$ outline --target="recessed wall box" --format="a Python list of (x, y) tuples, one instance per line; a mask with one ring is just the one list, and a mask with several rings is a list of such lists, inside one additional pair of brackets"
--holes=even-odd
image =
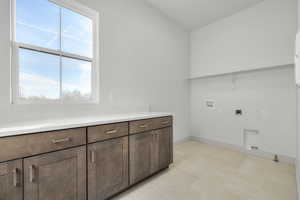
[(252, 151), (259, 150), (260, 142), (260, 137), (259, 130), (244, 129), (244, 136), (243, 134), (244, 140), (244, 146), (247, 150)]
[(211, 109), (215, 108), (215, 102), (213, 101), (207, 100), (206, 103), (206, 107), (211, 108)]

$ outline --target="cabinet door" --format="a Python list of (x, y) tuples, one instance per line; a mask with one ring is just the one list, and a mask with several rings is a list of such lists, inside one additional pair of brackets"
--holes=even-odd
[(146, 132), (130, 136), (130, 184), (133, 184), (139, 181), (140, 181), (148, 176), (152, 173), (153, 164), (152, 160), (154, 160), (153, 155), (154, 143), (154, 139), (153, 141), (154, 136), (152, 131), (148, 132)]
[(89, 154), (88, 159), (88, 200), (103, 200), (108, 198), (124, 189), (128, 186), (128, 137), (122, 137), (124, 138), (115, 139), (103, 142), (88, 145), (88, 150)]
[(22, 160), (15, 160), (17, 161), (13, 161), (2, 163), (0, 163), (0, 200), (22, 200), (23, 198), (23, 184), (22, 178), (23, 174), (22, 165)]
[(173, 127), (170, 127), (170, 164), (173, 163), (173, 150), (174, 152), (173, 145)]
[(85, 147), (75, 148), (46, 154), (25, 159), (24, 162), (24, 200), (86, 200), (86, 152)]
[(170, 142), (171, 128), (167, 127), (169, 128), (165, 128), (157, 130), (155, 132), (157, 138), (158, 148), (158, 170), (160, 170), (169, 166), (171, 157), (170, 156)]

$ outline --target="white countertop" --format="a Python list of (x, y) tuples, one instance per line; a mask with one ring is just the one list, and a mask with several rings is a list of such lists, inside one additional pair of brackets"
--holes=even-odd
[(114, 123), (121, 122), (139, 120), (143, 119), (161, 117), (170, 116), (173, 114), (167, 113), (133, 113), (129, 114), (117, 114), (113, 115), (93, 116), (89, 116), (78, 118), (70, 118), (54, 120), (41, 121), (37, 121), (22, 123), (11, 124), (5, 127), (0, 127), (0, 138), (3, 137), (22, 135), (26, 134), (42, 132), (58, 130), (83, 127), (99, 125)]

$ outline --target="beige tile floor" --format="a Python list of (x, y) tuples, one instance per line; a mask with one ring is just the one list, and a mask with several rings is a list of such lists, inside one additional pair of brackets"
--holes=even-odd
[(275, 163), (269, 160), (235, 151), (217, 146), (205, 144), (193, 141), (189, 141), (175, 145), (174, 154), (174, 164), (167, 170), (132, 188), (126, 192), (114, 198), (114, 200), (297, 200), (295, 173), (295, 166), (284, 163)]

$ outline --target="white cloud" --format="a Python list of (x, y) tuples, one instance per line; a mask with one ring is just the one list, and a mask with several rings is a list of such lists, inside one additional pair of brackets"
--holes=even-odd
[(63, 89), (68, 91), (71, 92), (75, 90), (81, 91), (80, 92), (84, 95), (90, 95), (91, 93), (91, 64), (87, 62), (88, 63), (82, 63), (79, 65), (78, 66), (80, 69), (80, 73), (79, 75), (77, 84), (65, 84), (63, 85)]
[[(20, 73), (20, 85), (21, 97), (25, 98), (40, 97), (51, 99), (58, 99), (60, 94), (59, 93), (60, 84), (58, 80), (49, 79), (49, 78), (41, 76), (34, 74), (24, 73)], [(86, 96), (91, 96), (91, 67), (89, 63), (79, 65), (79, 67), (81, 72), (78, 78), (78, 82), (76, 84), (64, 83), (63, 86), (63, 90), (71, 93), (75, 91), (80, 92), (81, 95)]]
[(20, 76), (20, 91), (23, 98), (36, 97), (43, 97), (51, 99), (55, 99), (59, 98), (59, 81), (49, 79), (45, 77), (32, 74), (25, 73), (21, 73)]
[[(30, 24), (19, 20), (18, 19), (17, 24), (36, 30), (40, 32), (49, 33), (53, 35), (53, 38), (46, 42), (46, 45), (50, 45), (49, 46), (55, 41), (58, 39), (59, 39), (59, 35), (58, 31), (53, 31), (55, 30), (44, 28), (36, 25)], [(89, 39), (79, 38), (69, 33), (72, 31), (72, 26), (70, 25), (68, 25), (64, 30), (62, 33), (63, 37), (78, 42), (83, 42), (87, 44), (91, 45), (91, 41)], [(81, 31), (79, 35), (84, 35), (85, 32), (89, 32), (92, 33), (92, 30), (89, 29), (91, 29), (89, 24), (85, 24), (83, 27), (83, 28), (88, 30), (82, 31)], [(76, 30), (79, 31), (81, 30)], [(78, 36), (78, 33), (77, 34)]]

